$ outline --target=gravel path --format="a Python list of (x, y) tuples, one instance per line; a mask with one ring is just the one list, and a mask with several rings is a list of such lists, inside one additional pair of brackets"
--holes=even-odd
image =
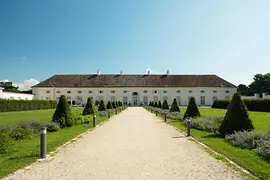
[(86, 136), (67, 146), (59, 151), (52, 160), (37, 163), (29, 169), (24, 172), (17, 173), (5, 179), (28, 180), (32, 179), (35, 180), (77, 180), (81, 179), (90, 180), (181, 180), (192, 179), (197, 180), (204, 179), (222, 180), (243, 179), (239, 172), (235, 171), (228, 167), (222, 162), (215, 159), (202, 149), (197, 143), (188, 140), (171, 126), (167, 125), (153, 115), (142, 108), (129, 108), (119, 115), (112, 117), (112, 120), (106, 123), (93, 131), (89, 132)]

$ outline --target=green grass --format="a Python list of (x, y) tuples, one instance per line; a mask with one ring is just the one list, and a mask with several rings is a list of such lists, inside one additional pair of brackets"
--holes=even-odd
[[(1, 112), (0, 115), (0, 124), (15, 124), (23, 120), (36, 120), (40, 122), (41, 123), (45, 123), (51, 120), (52, 117), (55, 110), (56, 109), (47, 109), (45, 110), (38, 110), (24, 111), (6, 112)], [(71, 108), (72, 113), (78, 113), (83, 111), (83, 108)]]
[[(39, 135), (35, 135), (32, 139), (24, 140), (15, 142), (10, 152), (5, 154), (0, 155), (0, 179), (7, 175), (23, 167), (36, 161), (39, 157), (39, 148), (40, 142)], [(91, 120), (89, 124), (76, 125), (69, 128), (65, 128), (60, 130), (56, 132), (50, 133), (47, 134), (47, 153), (54, 151), (58, 147), (82, 133), (88, 130), (93, 127), (93, 123)], [(96, 123), (99, 124), (103, 122), (108, 120), (107, 117), (97, 117)], [(51, 118), (51, 113), (53, 113), (53, 110), (47, 110), (47, 116)], [(78, 113), (81, 111), (78, 109), (73, 109), (73, 113)], [(36, 118), (40, 111), (36, 113), (32, 111), (35, 115)], [(44, 118), (44, 122), (47, 120)], [(112, 116), (115, 114), (113, 112)], [(20, 112), (23, 113), (25, 112)]]

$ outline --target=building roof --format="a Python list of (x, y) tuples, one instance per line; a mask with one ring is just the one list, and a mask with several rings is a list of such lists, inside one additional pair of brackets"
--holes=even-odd
[(46, 80), (41, 82), (32, 88), (41, 87), (234, 87), (235, 89), (236, 86), (225, 80), (216, 75), (155, 75), (151, 74), (149, 75), (145, 74), (131, 75), (109, 74), (103, 74), (99, 75), (95, 74), (68, 74), (64, 75), (55, 75), (51, 77)]

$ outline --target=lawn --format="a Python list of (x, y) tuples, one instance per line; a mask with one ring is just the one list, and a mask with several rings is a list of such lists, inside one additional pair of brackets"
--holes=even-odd
[[(31, 139), (19, 141), (16, 141), (11, 151), (6, 154), (0, 155), (0, 162), (1, 166), (0, 171), (0, 178), (1, 178), (13, 172), (18, 169), (23, 168), (23, 167), (36, 161), (39, 157), (39, 150), (40, 140), (39, 135), (37, 135)], [(91, 120), (89, 124), (76, 125), (72, 127), (62, 129), (56, 132), (50, 133), (47, 134), (47, 152), (53, 151), (58, 147), (62, 145), (73, 138), (93, 127), (92, 125), (93, 123)], [(48, 121), (52, 114), (54, 110), (47, 110), (47, 114), (43, 110), (36, 112), (32, 111), (36, 115), (32, 116), (28, 115), (27, 117), (38, 117), (39, 112), (44, 115), (44, 123), (46, 120), (46, 116), (48, 117), (47, 120)], [(96, 123), (99, 124), (107, 120), (107, 117), (97, 117)], [(73, 113), (79, 112), (79, 109), (73, 109)], [(13, 121), (19, 121), (14, 118)], [(23, 113), (25, 112), (20, 112)]]
[[(45, 110), (36, 110), (24, 111), (6, 112), (1, 112), (0, 115), (0, 124), (15, 124), (21, 121), (22, 120), (36, 120), (42, 123), (45, 123), (51, 120), (52, 117), (55, 110), (56, 109), (47, 109)], [(83, 108), (72, 108), (72, 113), (78, 113), (83, 111)]]
[[(191, 129), (191, 136), (212, 148), (214, 150), (224, 155), (236, 163), (249, 171), (253, 174), (261, 179), (270, 179), (270, 163), (265, 161), (257, 155), (255, 151), (238, 148), (233, 146), (224, 140), (225, 139), (220, 138), (215, 134), (197, 130), (195, 129)], [(270, 113), (260, 112), (248, 112), (256, 129), (266, 131), (270, 123)], [(224, 116), (227, 110), (221, 109), (199, 108), (202, 116)], [(168, 119), (168, 123), (176, 127), (182, 131), (186, 133), (186, 128), (183, 122), (176, 120)], [(182, 113), (185, 112), (186, 108), (181, 107)]]

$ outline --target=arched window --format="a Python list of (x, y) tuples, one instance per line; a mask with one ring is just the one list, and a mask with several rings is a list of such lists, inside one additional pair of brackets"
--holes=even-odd
[(189, 93), (192, 93), (192, 90), (189, 90)]
[(115, 93), (114, 89), (113, 91), (112, 89), (111, 93)]
[(147, 93), (147, 90), (144, 90), (144, 93)]
[(229, 90), (226, 90), (225, 93), (229, 93)]
[(165, 91), (164, 89), (163, 93), (167, 93), (166, 89)]
[(70, 92), (72, 91), (67, 91), (68, 94), (72, 93)]
[(83, 92), (79, 90), (78, 93), (79, 94), (81, 94)]
[(154, 93), (157, 93), (157, 90), (155, 90)]
[(91, 92), (93, 91), (88, 91), (89, 94), (93, 93)]
[(127, 90), (124, 90), (123, 93), (127, 93)]
[(51, 92), (49, 91), (48, 89), (46, 92), (47, 94)]
[(177, 89), (177, 93), (180, 93), (182, 91), (178, 90)]
[(216, 89), (215, 91), (214, 89), (213, 93), (217, 93)]
[(62, 92), (58, 91), (57, 91), (58, 94)]
[(101, 90), (98, 92), (101, 94), (104, 92)]
[(206, 91), (202, 90), (201, 89), (201, 93), (204, 93)]

